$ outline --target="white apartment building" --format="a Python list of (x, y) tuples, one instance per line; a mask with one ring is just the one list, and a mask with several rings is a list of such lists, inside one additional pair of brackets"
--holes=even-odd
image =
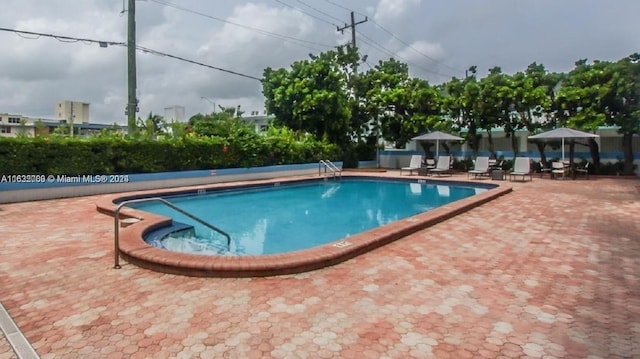
[(89, 103), (65, 100), (65, 101), (58, 102), (55, 106), (55, 119), (59, 121), (66, 121), (66, 123), (89, 123)]
[(256, 133), (266, 132), (268, 128), (269, 123), (274, 117), (274, 116), (266, 114), (266, 111), (263, 111), (262, 114), (258, 111), (250, 111), (248, 116), (246, 112), (241, 118), (245, 122), (254, 126)]
[[(89, 122), (89, 103), (65, 100), (57, 103), (55, 106), (55, 114), (53, 119), (36, 118), (32, 118), (18, 114), (0, 113), (0, 137), (13, 137), (22, 136), (33, 137), (37, 135), (46, 135), (52, 132), (58, 127), (62, 125), (69, 125), (73, 124), (73, 135), (84, 137), (99, 132), (103, 129), (108, 128), (113, 128), (113, 125), (101, 124), (93, 124)], [(121, 131), (126, 132), (126, 126), (119, 126)]]
[(175, 122), (185, 122), (185, 106), (174, 105), (173, 106), (167, 107), (164, 108), (164, 118), (168, 123)]
[(21, 134), (28, 136), (33, 136), (35, 133), (35, 129), (34, 120), (21, 115), (4, 113), (0, 113), (0, 137), (15, 137)]

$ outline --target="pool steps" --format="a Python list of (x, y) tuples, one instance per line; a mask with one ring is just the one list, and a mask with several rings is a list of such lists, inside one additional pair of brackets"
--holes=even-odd
[(169, 235), (190, 236), (195, 237), (195, 230), (194, 226), (184, 223), (176, 221), (172, 221), (172, 223), (166, 226), (158, 228), (146, 233), (143, 237), (144, 241), (155, 247), (162, 248), (161, 242), (163, 238)]

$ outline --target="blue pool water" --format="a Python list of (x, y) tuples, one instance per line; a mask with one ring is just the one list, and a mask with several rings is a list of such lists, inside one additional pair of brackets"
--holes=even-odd
[[(256, 255), (289, 252), (318, 246), (396, 221), (487, 190), (483, 188), (445, 183), (439, 184), (384, 180), (344, 179), (340, 181), (324, 181), (277, 185), (268, 187), (228, 190), (192, 196), (164, 197), (173, 204), (227, 232), (231, 237), (231, 255)], [(137, 204), (133, 207), (150, 212), (165, 215), (177, 221), (194, 225), (196, 233), (169, 236), (149, 244), (175, 251), (202, 254), (218, 254), (226, 252), (226, 240), (220, 235), (169, 208), (157, 202)]]

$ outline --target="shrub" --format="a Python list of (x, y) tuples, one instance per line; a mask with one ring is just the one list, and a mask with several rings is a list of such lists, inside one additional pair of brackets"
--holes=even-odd
[(309, 139), (301, 141), (279, 137), (264, 137), (242, 131), (239, 135), (225, 138), (213, 136), (209, 137), (186, 136), (159, 140), (140, 138), (97, 137), (88, 139), (59, 137), (11, 138), (0, 138), (0, 174), (57, 174), (73, 175), (117, 173), (150, 173), (157, 172), (248, 167), (282, 164), (309, 163), (316, 162), (320, 159), (338, 160), (341, 154), (337, 146)]

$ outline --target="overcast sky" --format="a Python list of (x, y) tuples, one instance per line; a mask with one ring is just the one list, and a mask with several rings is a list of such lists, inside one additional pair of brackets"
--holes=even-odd
[[(136, 1), (137, 43), (147, 48), (259, 78), (266, 67), (287, 67), (294, 61), (308, 58), (308, 53), (318, 53), (351, 40), (351, 34), (337, 32), (336, 27), (350, 21), (350, 10), (356, 11), (356, 21), (369, 20), (357, 26), (357, 43), (370, 65), (392, 56), (409, 64), (411, 75), (427, 79), (434, 84), (449, 80), (452, 76), (461, 77), (469, 66), (477, 65), (481, 76), (492, 66), (500, 66), (507, 74), (523, 70), (532, 62), (543, 63), (550, 71), (569, 71), (576, 60), (584, 58), (614, 61), (640, 50), (639, 0), (331, 0), (147, 0)], [(19, 36), (12, 32), (0, 31), (0, 113), (20, 114), (35, 117), (54, 118), (54, 103), (64, 100), (89, 102), (91, 123), (125, 123), (124, 109), (127, 101), (127, 73), (126, 48), (121, 46), (102, 48), (95, 44), (67, 43), (48, 37)], [(187, 118), (196, 113), (213, 111), (213, 103), (225, 106), (241, 105), (247, 113), (265, 108), (259, 81), (168, 58), (137, 52), (139, 116), (146, 117), (150, 111), (164, 116), (164, 107), (175, 105), (185, 106)], [(5, 28), (105, 41), (126, 42), (127, 14), (122, 12), (128, 0), (2, 0), (0, 27)]]

